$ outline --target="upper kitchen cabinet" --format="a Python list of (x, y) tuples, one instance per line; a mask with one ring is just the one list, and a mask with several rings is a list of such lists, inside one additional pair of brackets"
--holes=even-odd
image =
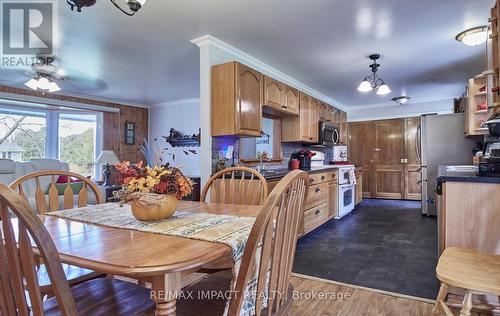
[(340, 130), (340, 142), (343, 144), (347, 144), (348, 140), (348, 130), (347, 117), (347, 113), (342, 111), (341, 111), (339, 117), (340, 115), (340, 121), (338, 126)]
[(211, 81), (211, 114), (212, 136), (225, 136), (229, 135), (248, 136), (261, 136), (261, 128), (262, 108), (264, 92), (264, 78), (262, 74), (238, 62), (230, 62), (223, 64), (212, 66)]
[(283, 118), (282, 123), (282, 142), (295, 142), (314, 143), (318, 142), (318, 124), (319, 120), (318, 107), (319, 101), (304, 93), (300, 92), (299, 97), (299, 110), (300, 114), (299, 117), (295, 117)]
[(464, 134), (467, 136), (488, 135), (488, 132), (487, 128), (482, 128), (481, 125), (489, 116), (487, 90), (488, 92), (488, 87), (486, 77), (480, 75), (469, 80), (467, 88), (467, 98), (464, 117), (465, 119)]
[(299, 115), (299, 94), (297, 89), (292, 88), (277, 80), (267, 76), (264, 76), (264, 95), (263, 112), (279, 117), (294, 115)]
[(285, 110), (289, 113), (293, 115), (299, 115), (299, 93), (298, 89), (293, 88), (287, 85), (285, 85)]

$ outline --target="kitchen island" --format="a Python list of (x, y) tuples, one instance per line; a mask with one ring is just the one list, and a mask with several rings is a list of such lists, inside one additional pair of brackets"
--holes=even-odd
[(470, 171), (451, 171), (445, 166), (439, 166), (437, 182), (438, 204), (439, 250), (441, 255), (445, 248), (455, 246), (470, 248), (485, 252), (500, 254), (500, 177), (480, 177)]

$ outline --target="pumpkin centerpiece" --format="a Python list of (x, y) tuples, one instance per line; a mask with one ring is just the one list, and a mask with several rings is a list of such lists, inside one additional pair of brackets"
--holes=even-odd
[(144, 221), (153, 221), (167, 218), (173, 215), (176, 209), (179, 200), (191, 193), (193, 184), (189, 178), (185, 177), (178, 168), (170, 167), (169, 164), (143, 167), (142, 161), (136, 164), (125, 161), (114, 166), (120, 173), (123, 179), (123, 186), (121, 190), (114, 192), (114, 197), (122, 203), (130, 203), (133, 215), (139, 220)]

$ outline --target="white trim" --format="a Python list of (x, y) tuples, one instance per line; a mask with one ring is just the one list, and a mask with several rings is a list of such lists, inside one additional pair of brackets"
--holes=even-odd
[(56, 106), (75, 108), (80, 109), (94, 111), (110, 112), (115, 113), (119, 113), (120, 109), (116, 108), (96, 105), (77, 102), (67, 101), (34, 96), (23, 95), (14, 93), (10, 93), (0, 92), (0, 102), (5, 102), (3, 103), (21, 106), (28, 106), (32, 107), (37, 104), (41, 105)]
[(431, 103), (444, 102), (453, 102), (453, 98), (449, 98), (445, 99), (441, 99), (435, 100), (437, 99), (427, 100), (421, 100), (417, 103), (409, 101), (409, 102), (403, 105), (396, 104), (394, 101), (390, 101), (393, 103), (381, 103), (368, 105), (354, 106), (349, 107), (349, 111), (353, 111), (367, 109), (375, 108), (396, 107), (404, 107), (413, 106), (421, 104)]
[(184, 104), (193, 103), (197, 102), (198, 104), (200, 102), (200, 98), (193, 98), (191, 99), (186, 99), (173, 101), (160, 103), (152, 105), (151, 108), (159, 108), (171, 106), (184, 105)]
[(446, 110), (444, 111), (430, 111), (416, 112), (400, 114), (391, 115), (379, 116), (372, 116), (362, 117), (350, 120), (349, 119), (347, 120), (349, 123), (354, 122), (368, 121), (375, 120), (380, 120), (391, 119), (402, 118), (413, 117), (432, 114), (442, 115), (445, 114), (449, 114), (453, 112), (453, 110)]
[(240, 61), (248, 66), (285, 83), (308, 94), (313, 97), (336, 107), (344, 111), (347, 111), (347, 107), (341, 103), (325, 95), (298, 81), (274, 68), (269, 65), (246, 53), (214, 37), (210, 35), (206, 35), (192, 40), (190, 42), (200, 47), (209, 45), (234, 56)]

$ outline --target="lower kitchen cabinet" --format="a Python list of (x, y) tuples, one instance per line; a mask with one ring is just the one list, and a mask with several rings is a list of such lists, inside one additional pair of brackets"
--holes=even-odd
[(357, 167), (355, 170), (356, 185), (355, 194), (355, 205), (359, 204), (362, 200), (363, 196), (363, 186), (362, 169), (361, 167)]
[[(338, 213), (338, 178), (337, 171), (333, 171), (317, 172), (309, 174), (309, 186), (307, 194), (307, 199), (304, 208), (304, 213), (301, 220), (301, 224), (298, 238), (312, 231), (328, 221), (336, 217)], [(269, 193), (275, 188), (279, 181), (279, 180), (272, 180), (267, 182)]]

